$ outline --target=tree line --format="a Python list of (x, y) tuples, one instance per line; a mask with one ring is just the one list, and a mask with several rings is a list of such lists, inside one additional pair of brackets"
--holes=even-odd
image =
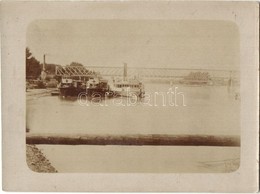
[(41, 69), (41, 65), (40, 63), (32, 54), (29, 48), (26, 48), (26, 78), (29, 79), (36, 79), (40, 76), (42, 68)]
[[(40, 77), (43, 66), (43, 65), (40, 61), (35, 58), (28, 47), (26, 49), (26, 79), (37, 79)], [(48, 74), (54, 75), (55, 74), (56, 66), (60, 66), (61, 65), (53, 64), (47, 64), (46, 62), (45, 67), (45, 72)], [(70, 66), (83, 66), (81, 63), (75, 62), (71, 62)]]

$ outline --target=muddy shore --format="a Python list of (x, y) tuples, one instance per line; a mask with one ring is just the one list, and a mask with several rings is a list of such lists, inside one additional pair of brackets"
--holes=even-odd
[(35, 172), (48, 173), (57, 173), (58, 171), (53, 167), (49, 161), (38, 148), (34, 145), (26, 145), (26, 156), (27, 164), (30, 169)]
[(27, 100), (31, 100), (37, 98), (45, 96), (51, 96), (51, 92), (56, 91), (56, 88), (49, 88), (45, 89), (28, 89), (26, 92), (26, 98)]

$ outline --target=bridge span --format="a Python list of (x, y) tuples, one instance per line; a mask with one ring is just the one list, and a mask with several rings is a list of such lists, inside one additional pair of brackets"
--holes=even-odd
[[(209, 69), (188, 69), (182, 68), (184, 69), (176, 68), (153, 68), (133, 67), (129, 67), (127, 72), (128, 76), (136, 76), (142, 78), (146, 78), (150, 79), (157, 78), (168, 79), (183, 78), (192, 72), (204, 72), (209, 74), (211, 78), (220, 78), (224, 79), (229, 78), (237, 79), (239, 76), (239, 71), (231, 70), (225, 70), (215, 69), (217, 70)], [(96, 75), (96, 74), (100, 74), (102, 76), (109, 77), (113, 77), (122, 76), (124, 71), (122, 67), (115, 67), (95, 66), (61, 66), (56, 69), (56, 76), (71, 76), (92, 77)]]

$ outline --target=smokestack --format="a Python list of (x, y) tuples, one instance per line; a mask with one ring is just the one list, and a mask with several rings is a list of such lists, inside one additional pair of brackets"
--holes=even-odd
[(45, 53), (43, 56), (43, 71), (45, 71)]
[(43, 67), (41, 72), (41, 76), (40, 76), (42, 80), (45, 80), (47, 75), (45, 71), (45, 64), (46, 66), (45, 61), (45, 53), (43, 56)]
[(124, 78), (124, 82), (126, 80), (127, 76), (127, 65), (128, 64), (124, 63), (124, 76), (123, 74)]

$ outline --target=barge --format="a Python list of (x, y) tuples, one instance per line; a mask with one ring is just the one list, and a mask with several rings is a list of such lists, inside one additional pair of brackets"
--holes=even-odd
[(86, 85), (83, 81), (79, 80), (75, 80), (69, 77), (63, 77), (60, 84), (58, 86), (60, 96), (64, 97), (71, 96), (78, 96), (81, 92), (85, 92), (86, 90)]

